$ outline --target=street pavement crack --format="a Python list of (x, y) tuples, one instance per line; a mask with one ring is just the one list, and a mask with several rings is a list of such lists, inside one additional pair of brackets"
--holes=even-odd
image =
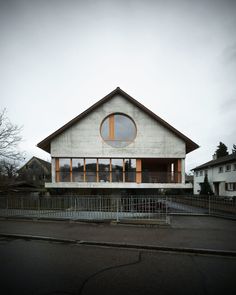
[(138, 264), (142, 261), (141, 252), (138, 252), (138, 259), (135, 261), (128, 263), (124, 264), (116, 265), (102, 269), (94, 273), (85, 279), (82, 284), (78, 292), (79, 295), (81, 295), (84, 289), (86, 284), (93, 278), (102, 273), (110, 270), (124, 267), (133, 265)]
[(206, 277), (203, 272), (199, 266), (199, 265), (196, 260), (194, 256), (190, 256), (190, 258), (195, 266), (196, 271), (197, 270), (202, 282), (202, 284), (203, 294), (206, 295), (208, 294), (206, 281)]

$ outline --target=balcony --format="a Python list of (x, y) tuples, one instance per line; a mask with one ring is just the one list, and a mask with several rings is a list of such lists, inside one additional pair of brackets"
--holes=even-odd
[(133, 172), (108, 171), (104, 172), (76, 172), (72, 173), (68, 172), (62, 172), (58, 171), (60, 172), (56, 172), (56, 176), (57, 182), (70, 182), (89, 183), (93, 182), (98, 183), (153, 183), (181, 183), (181, 172), (161, 172), (157, 171)]

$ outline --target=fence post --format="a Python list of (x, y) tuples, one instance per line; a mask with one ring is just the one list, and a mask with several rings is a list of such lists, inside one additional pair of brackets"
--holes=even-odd
[(116, 208), (117, 206), (116, 210), (117, 208), (116, 212), (117, 210), (116, 215), (116, 221), (119, 222), (119, 215), (118, 217), (119, 211), (119, 200), (117, 196), (116, 201)]
[(166, 201), (165, 199), (165, 205), (166, 209), (165, 207), (166, 215), (165, 213), (166, 217), (166, 225), (168, 222), (168, 217), (167, 219), (168, 211), (168, 199), (166, 195), (165, 197)]
[(210, 194), (208, 197), (208, 215), (212, 214), (211, 213), (211, 205), (210, 200), (211, 202), (210, 198)]
[(40, 197), (38, 195), (38, 215), (40, 215)]

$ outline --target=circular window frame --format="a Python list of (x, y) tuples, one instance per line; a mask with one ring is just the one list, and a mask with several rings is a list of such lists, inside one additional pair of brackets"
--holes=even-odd
[[(105, 117), (102, 121), (100, 125), (100, 135), (102, 139), (105, 143), (111, 147), (116, 148), (124, 148), (128, 146), (129, 145), (134, 142), (137, 136), (137, 126), (134, 120), (128, 115), (124, 113), (120, 112), (113, 112), (115, 113), (111, 113)], [(125, 146), (121, 147), (117, 147), (109, 144), (108, 141), (109, 140), (105, 140), (102, 135), (102, 126), (105, 121), (106, 120), (111, 116), (113, 115), (121, 115), (131, 120), (134, 125), (135, 129), (135, 134), (133, 138), (131, 139), (133, 140), (128, 141), (124, 140), (123, 142), (127, 142), (127, 144)], [(114, 140), (113, 140), (114, 142), (116, 141)], [(111, 139), (110, 141), (112, 141)]]

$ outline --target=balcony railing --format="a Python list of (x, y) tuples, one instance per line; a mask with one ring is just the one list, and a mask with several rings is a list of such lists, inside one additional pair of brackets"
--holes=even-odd
[(101, 183), (105, 182), (120, 183), (120, 182), (133, 183), (137, 182), (140, 183), (181, 183), (182, 178), (181, 177), (181, 172), (168, 172), (148, 171), (136, 172), (138, 171), (126, 172), (119, 171), (89, 172), (61, 172), (57, 171), (56, 174), (56, 178), (57, 182), (97, 182)]

